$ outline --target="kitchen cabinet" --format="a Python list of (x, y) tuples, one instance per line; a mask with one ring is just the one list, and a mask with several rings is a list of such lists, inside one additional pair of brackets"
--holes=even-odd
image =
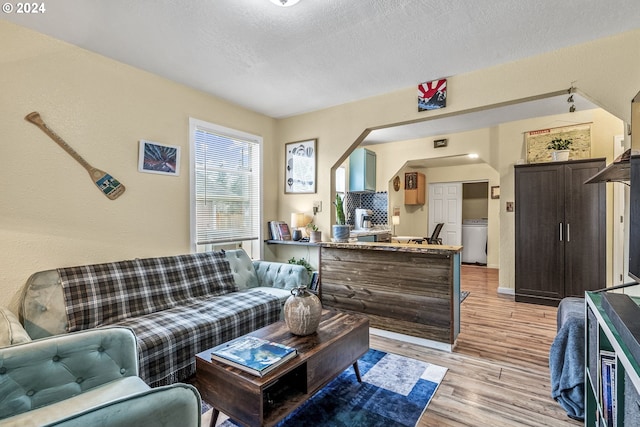
[(404, 201), (405, 205), (425, 205), (426, 184), (425, 175), (418, 172), (409, 172), (405, 174), (405, 188)]
[(349, 156), (349, 191), (354, 192), (361, 192), (365, 191), (376, 192), (376, 153), (365, 148), (358, 148)]
[(586, 290), (595, 290), (606, 286), (606, 194), (605, 183), (589, 184), (583, 183), (605, 167), (605, 158), (515, 166), (515, 301), (522, 302), (557, 305), (562, 298), (570, 296), (583, 297)]

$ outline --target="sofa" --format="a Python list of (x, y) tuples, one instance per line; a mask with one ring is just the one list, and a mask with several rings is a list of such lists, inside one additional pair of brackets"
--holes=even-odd
[[(117, 327), (105, 327), (32, 340), (25, 338), (21, 326), (13, 321), (6, 323), (11, 313), (0, 307), (0, 319), (4, 332), (0, 346), (0, 426), (60, 426), (69, 427), (100, 426), (106, 427), (161, 426), (174, 426), (197, 427), (201, 425), (201, 400), (198, 391), (191, 385), (178, 383), (170, 385), (152, 388), (138, 376), (138, 358), (136, 337), (130, 329)], [(15, 334), (22, 335), (17, 341), (7, 338)]]
[(585, 372), (585, 298), (573, 297), (567, 297), (560, 301), (557, 312), (557, 334), (550, 348), (549, 355), (549, 361), (551, 388), (551, 395), (566, 411), (568, 416), (573, 419), (580, 420), (584, 419), (585, 404), (584, 400)]
[(298, 265), (264, 261), (252, 261), (243, 249), (131, 260), (63, 268), (34, 273), (28, 280), (22, 296), (20, 312), (25, 329), (31, 339), (35, 339), (108, 326), (118, 326), (131, 329), (136, 335), (139, 355), (139, 375), (149, 385), (153, 387), (184, 381), (195, 373), (195, 354), (274, 322), (281, 318), (282, 307), (292, 288), (310, 283), (306, 268)]

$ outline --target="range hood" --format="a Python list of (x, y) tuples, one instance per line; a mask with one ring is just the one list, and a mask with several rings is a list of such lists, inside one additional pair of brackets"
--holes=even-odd
[[(584, 182), (586, 184), (590, 183), (613, 182), (622, 182), (629, 181), (630, 177), (630, 161), (632, 150), (628, 149), (623, 154), (618, 157), (608, 166)], [(633, 154), (639, 154), (635, 149)]]

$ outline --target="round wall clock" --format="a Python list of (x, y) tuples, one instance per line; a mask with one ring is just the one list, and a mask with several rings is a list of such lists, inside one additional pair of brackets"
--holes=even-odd
[(393, 187), (395, 191), (399, 191), (400, 187), (400, 180), (399, 176), (396, 176), (393, 181)]

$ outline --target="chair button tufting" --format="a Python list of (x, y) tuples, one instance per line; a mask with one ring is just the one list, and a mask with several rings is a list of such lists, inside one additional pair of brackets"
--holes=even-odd
[(43, 306), (40, 307), (40, 311), (42, 312), (46, 312), (47, 311), (47, 307), (43, 305)]
[(81, 384), (84, 380), (84, 378), (80, 377), (76, 379), (76, 383), (79, 384)]
[(26, 395), (30, 397), (34, 395), (35, 393), (35, 391), (34, 390), (31, 390), (27, 391)]
[(0, 375), (2, 375), (6, 374), (7, 370), (5, 367), (1, 367), (0, 370)]
[(96, 350), (101, 353), (105, 351), (104, 347), (101, 346)]
[(54, 362), (59, 362), (61, 359), (59, 355), (55, 355), (52, 359)]
[(124, 375), (126, 373), (126, 369), (125, 368), (121, 368), (120, 371), (120, 373)]

